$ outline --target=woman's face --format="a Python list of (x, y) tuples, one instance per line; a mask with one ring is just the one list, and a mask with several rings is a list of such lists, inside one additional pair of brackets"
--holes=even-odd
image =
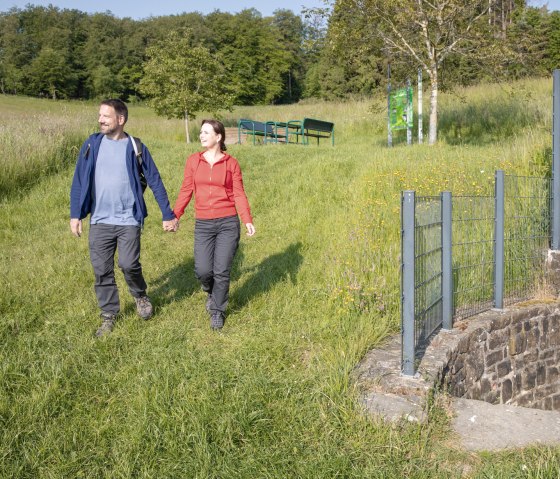
[(208, 149), (213, 147), (219, 143), (221, 139), (221, 135), (215, 133), (213, 128), (210, 124), (206, 123), (201, 126), (200, 134), (199, 135), (202, 146)]

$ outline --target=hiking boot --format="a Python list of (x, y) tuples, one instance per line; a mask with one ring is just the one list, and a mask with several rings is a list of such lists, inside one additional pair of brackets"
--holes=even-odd
[(153, 312), (153, 307), (148, 296), (144, 295), (143, 297), (135, 298), (137, 313), (142, 319), (147, 320), (152, 316)]
[(223, 313), (219, 311), (216, 311), (211, 314), (210, 323), (211, 329), (215, 330), (219, 330), (223, 328), (224, 324), (224, 317)]
[(206, 306), (206, 310), (209, 314), (211, 311), (212, 302), (213, 302), (211, 294), (209, 293), (207, 297)]
[(95, 334), (95, 336), (99, 338), (103, 336), (107, 335), (111, 333), (114, 327), (116, 320), (116, 315), (112, 313), (102, 312), (100, 316), (102, 319), (102, 323)]

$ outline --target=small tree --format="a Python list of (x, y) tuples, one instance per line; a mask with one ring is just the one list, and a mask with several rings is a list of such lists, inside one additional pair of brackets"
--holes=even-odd
[(452, 54), (464, 54), (471, 58), (482, 58), (489, 53), (485, 43), (492, 45), (497, 41), (491, 34), (496, 31), (493, 25), (488, 26), (487, 13), (493, 0), (336, 0), (335, 9), (352, 11), (354, 15), (366, 18), (368, 27), (362, 31), (363, 41), (376, 42), (380, 37), (388, 50), (394, 54), (399, 55), (422, 67), (428, 73), (431, 89), (430, 98), (429, 143), (434, 144), (437, 138), (438, 101), (439, 79), (438, 75), (443, 61)]
[(217, 55), (213, 54), (204, 46), (192, 46), (190, 36), (173, 31), (165, 39), (155, 44), (147, 49), (148, 60), (144, 64), (144, 76), (140, 84), (140, 91), (149, 98), (149, 103), (155, 110), (158, 115), (170, 118), (185, 118), (186, 140), (190, 144), (189, 125), (189, 119), (196, 119), (196, 114), (202, 111), (207, 111), (213, 114), (224, 109), (231, 111), (234, 97), (230, 92), (229, 82), (224, 68)]

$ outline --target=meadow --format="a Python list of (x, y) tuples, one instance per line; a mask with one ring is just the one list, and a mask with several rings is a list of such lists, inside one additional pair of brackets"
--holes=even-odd
[[(223, 333), (211, 332), (204, 304), (206, 300), (193, 274), (193, 209), (190, 205), (177, 233), (163, 233), (160, 213), (150, 191), (146, 191), (149, 213), (143, 233), (142, 264), (157, 313), (147, 323), (137, 317), (121, 273), (117, 272), (123, 312), (113, 334), (99, 341), (93, 335), (99, 323), (87, 246), (87, 226), (83, 238), (74, 238), (69, 231), (69, 191), (77, 149), (88, 133), (96, 130), (97, 105), (0, 96), (0, 278), (0, 478), (559, 478), (560, 448), (536, 447), (522, 450), (475, 454), (463, 451), (452, 433), (444, 396), (434, 396), (426, 423), (392, 425), (363, 416), (350, 375), (365, 352), (399, 330), (400, 192), (411, 188), (426, 196), (450, 189), (455, 195), (489, 190), (495, 168), (523, 175), (545, 175), (550, 168), (552, 80), (538, 79), (506, 85), (488, 85), (440, 95), (440, 143), (407, 147), (401, 134), (392, 149), (387, 149), (384, 99), (361, 99), (340, 103), (310, 102), (286, 106), (240, 107), (223, 117), (227, 125), (239, 118), (288, 120), (308, 116), (336, 122), (336, 145), (232, 145), (228, 151), (240, 161), (257, 231), (255, 238), (243, 237), (234, 263), (229, 311)], [(182, 121), (157, 118), (147, 107), (131, 105), (127, 131), (142, 138), (154, 156), (173, 204), (180, 186), (185, 158), (200, 145), (185, 145)]]

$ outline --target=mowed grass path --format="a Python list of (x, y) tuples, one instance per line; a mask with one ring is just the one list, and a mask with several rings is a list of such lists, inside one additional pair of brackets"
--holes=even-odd
[[(211, 332), (204, 306), (205, 298), (193, 275), (193, 212), (190, 206), (176, 235), (161, 231), (161, 217), (149, 190), (146, 194), (150, 214), (143, 235), (142, 263), (157, 313), (148, 323), (138, 319), (121, 274), (117, 271), (123, 314), (114, 334), (100, 341), (92, 337), (99, 322), (85, 232), (81, 240), (71, 236), (68, 225), (68, 198), (72, 169), (47, 177), (21, 195), (5, 200), (0, 209), (0, 422), (0, 477), (44, 478), (167, 478), (464, 477), (544, 477), (558, 465), (559, 451), (552, 449), (529, 450), (520, 455), (471, 456), (461, 452), (449, 432), (446, 411), (435, 402), (427, 424), (390, 426), (362, 416), (349, 375), (364, 353), (390, 333), (398, 331), (400, 190), (415, 187), (431, 194), (446, 189), (484, 188), (495, 166), (530, 171), (533, 153), (543, 150), (545, 125), (498, 144), (384, 149), (383, 116), (370, 114), (366, 102), (349, 105), (316, 105), (319, 115), (306, 114), (314, 105), (249, 112), (261, 119), (322, 115), (338, 124), (336, 146), (232, 146), (229, 151), (240, 160), (257, 230), (255, 238), (243, 237), (233, 268), (230, 308), (223, 333)], [(198, 147), (181, 144), (181, 122), (165, 123), (139, 107), (132, 109), (129, 131), (142, 137), (154, 155), (173, 203), (180, 185), (185, 157)], [(514, 476), (524, 463), (535, 475)]]

